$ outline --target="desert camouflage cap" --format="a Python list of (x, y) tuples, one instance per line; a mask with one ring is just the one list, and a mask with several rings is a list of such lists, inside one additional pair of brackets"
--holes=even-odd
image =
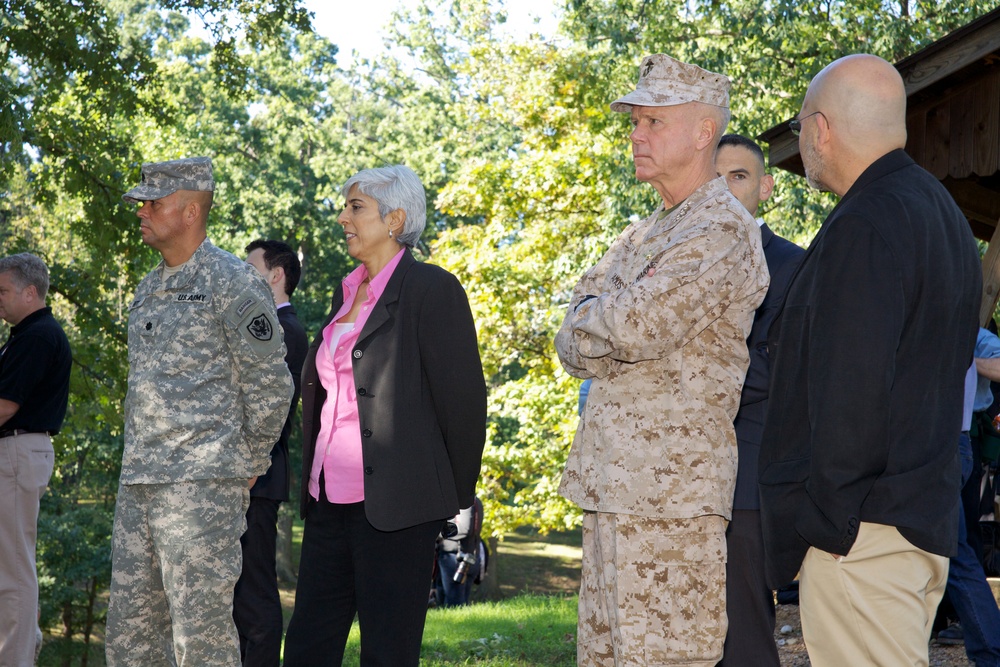
[(729, 105), (730, 81), (726, 76), (709, 71), (695, 65), (681, 62), (665, 54), (655, 54), (644, 57), (639, 68), (639, 80), (634, 91), (611, 103), (611, 111), (629, 113), (633, 105), (646, 106), (672, 106), (696, 101), (725, 108)]
[(156, 163), (146, 163), (141, 168), (141, 184), (122, 195), (123, 200), (129, 203), (160, 199), (180, 190), (201, 191), (214, 191), (214, 184), (211, 157), (194, 157)]

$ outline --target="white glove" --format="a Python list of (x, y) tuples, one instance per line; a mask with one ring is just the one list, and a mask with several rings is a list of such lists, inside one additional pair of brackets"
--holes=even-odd
[(465, 538), (471, 530), (473, 517), (473, 508), (470, 506), (469, 508), (461, 509), (459, 513), (454, 517), (453, 521), (457, 529), (457, 534), (450, 538), (458, 542)]

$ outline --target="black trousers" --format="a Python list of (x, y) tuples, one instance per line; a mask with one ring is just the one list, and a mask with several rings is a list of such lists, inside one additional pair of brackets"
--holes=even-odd
[(727, 612), (729, 624), (724, 647), (724, 657), (716, 667), (779, 667), (780, 662), (774, 638), (775, 612), (773, 593), (765, 581), (763, 540), (759, 510), (734, 510), (732, 519), (726, 531), (728, 557), (726, 571)]
[(243, 561), (242, 573), (235, 587), (233, 615), (239, 634), (242, 663), (244, 667), (279, 667), (283, 629), (283, 618), (276, 572), (276, 523), (280, 501), (252, 496), (246, 517), (248, 529), (241, 538)]
[[(983, 513), (982, 490), (982, 480), (985, 471), (982, 460), (982, 444), (979, 438), (970, 438), (973, 457), (973, 469), (970, 477), (961, 490), (961, 503), (965, 516), (968, 541), (981, 563), (983, 556), (983, 547), (979, 524), (980, 518)], [(992, 508), (992, 498), (987, 502), (988, 508)]]
[(435, 556), (435, 540), (443, 521), (435, 521), (392, 532), (377, 531), (366, 519), (363, 502), (343, 505), (333, 504), (321, 498), (306, 515), (294, 612), (286, 635), (284, 658), (284, 667), (305, 667), (340, 666), (353, 619), (357, 613), (361, 635), (361, 666), (366, 667), (417, 667)]

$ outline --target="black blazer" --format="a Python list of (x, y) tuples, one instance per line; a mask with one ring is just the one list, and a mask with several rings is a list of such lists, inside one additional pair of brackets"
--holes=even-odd
[(288, 447), (294, 416), (297, 409), (301, 388), (300, 375), (308, 347), (308, 339), (292, 305), (288, 305), (277, 310), (278, 320), (283, 332), (283, 337), (286, 348), (285, 361), (293, 380), (294, 393), (287, 417), (278, 440), (271, 451), (271, 466), (265, 475), (260, 476), (250, 492), (251, 496), (283, 501), (289, 500), (290, 476), (289, 451)]
[(747, 342), (750, 356), (750, 362), (742, 391), (739, 411), (734, 421), (738, 445), (738, 467), (733, 510), (757, 510), (760, 506), (758, 483), (758, 458), (769, 394), (769, 363), (767, 347), (767, 335), (773, 320), (783, 305), (788, 285), (805, 252), (801, 247), (775, 234), (767, 225), (760, 226), (762, 244), (770, 277), (770, 282), (765, 298), (757, 310)]
[[(455, 276), (438, 267), (415, 261), (407, 249), (371, 313), (352, 352), (363, 451), (365, 510), (369, 522), (379, 530), (392, 531), (452, 516), (473, 503), (485, 440), (486, 412), (486, 389), (473, 319), (466, 294)], [(309, 496), (308, 486), (326, 393), (316, 373), (316, 353), (323, 341), (322, 332), (343, 303), (342, 287), (338, 287), (332, 298), (331, 311), (309, 349), (302, 374), (303, 427), (303, 458), (301, 512), (304, 518), (315, 501)]]
[(956, 552), (960, 473), (957, 455), (965, 373), (972, 361), (981, 289), (981, 271), (977, 250), (965, 218), (943, 186), (899, 149), (875, 161), (857, 180), (824, 223), (792, 279), (783, 308), (770, 331), (771, 391), (760, 456), (761, 517), (765, 540), (767, 582), (775, 588), (793, 579), (809, 546), (844, 556), (850, 551), (862, 521), (894, 526), (915, 547), (947, 557)]

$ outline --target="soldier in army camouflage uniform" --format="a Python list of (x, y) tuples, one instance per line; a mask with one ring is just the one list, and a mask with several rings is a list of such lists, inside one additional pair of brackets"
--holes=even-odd
[(240, 665), (240, 650), (232, 612), (233, 590), (242, 568), (240, 539), (249, 502), (249, 485), (269, 468), (269, 453), (282, 428), (293, 390), (272, 295), (254, 268), (207, 241), (206, 226), (214, 188), (210, 158), (191, 158), (142, 166), (142, 184), (122, 196), (126, 202), (138, 202), (143, 242), (161, 252), (164, 260), (140, 284), (130, 308), (128, 325), (129, 373), (125, 412), (125, 444), (113, 535), (112, 572), (106, 643), (107, 665), (203, 667)]
[(612, 110), (631, 113), (633, 154), (637, 178), (655, 186), (664, 204), (645, 220), (630, 225), (577, 284), (555, 345), (565, 369), (574, 377), (594, 378), (559, 491), (584, 509), (584, 547), (578, 630), (579, 665), (714, 665), (721, 658), (726, 630), (725, 583), (725, 528), (731, 512), (736, 470), (736, 440), (733, 426), (748, 360), (747, 340), (755, 310), (765, 295), (769, 279), (756, 223), (715, 172), (714, 153), (728, 121), (728, 78), (662, 55), (644, 57), (636, 90), (610, 105)]

